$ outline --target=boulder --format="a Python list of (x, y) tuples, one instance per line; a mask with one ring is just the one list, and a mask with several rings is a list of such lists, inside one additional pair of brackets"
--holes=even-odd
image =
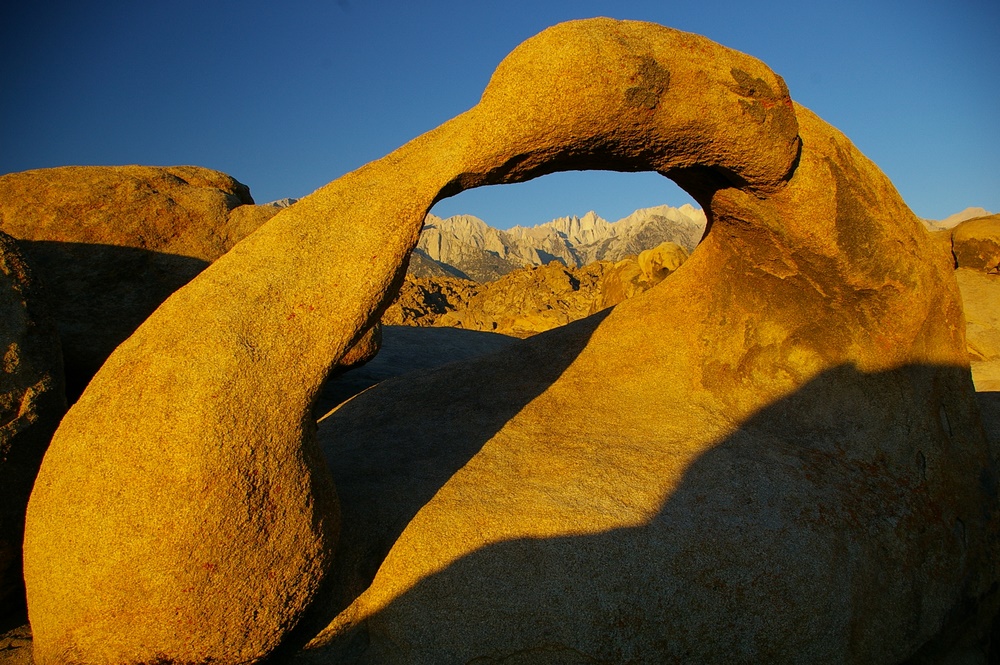
[(0, 629), (5, 628), (8, 621), (24, 611), (24, 587), (21, 563), (25, 513), (31, 489), (49, 441), (66, 409), (60, 345), (54, 324), (46, 311), (40, 288), (13, 239), (0, 231)]
[(44, 282), (63, 345), (70, 400), (74, 400), (110, 353), (166, 298), (279, 210), (268, 206), (254, 206), (248, 188), (224, 173), (191, 166), (169, 167), (119, 166), (111, 167), (63, 167), (0, 175), (0, 229), (18, 239), (40, 279)]
[[(476, 107), (284, 209), (166, 301), (109, 358), (57, 430), (30, 500), (25, 541), (25, 573), (37, 661), (252, 663), (300, 641), (329, 618), (302, 658), (372, 662), (756, 660), (774, 662), (890, 662), (935, 655), (981, 636), (963, 631), (990, 610), (997, 576), (995, 478), (973, 400), (958, 293), (951, 267), (884, 176), (838, 132), (790, 100), (783, 81), (759, 61), (700, 37), (647, 23), (595, 19), (558, 25), (523, 43), (501, 63)], [(675, 179), (707, 212), (710, 230), (691, 259), (660, 285), (607, 311), (482, 357), (375, 387), (326, 418), (326, 465), (309, 414), (333, 365), (379, 318), (396, 293), (432, 203), (470, 187), (523, 181), (546, 173), (583, 168), (656, 171)], [(333, 554), (339, 517), (330, 468), (342, 484), (344, 539)]]
[(644, 274), (637, 260), (633, 258), (627, 258), (617, 262), (606, 272), (602, 281), (602, 287), (591, 308), (591, 314), (613, 306), (646, 290), (652, 286)]
[(955, 272), (963, 303), (966, 322), (967, 343), (973, 378), (978, 390), (983, 391), (1000, 391), (1000, 275), (990, 275), (974, 268), (958, 268)]
[(667, 241), (651, 249), (642, 251), (638, 256), (637, 261), (646, 280), (654, 284), (660, 282), (677, 269), (689, 256), (687, 250), (677, 244)]
[(951, 233), (953, 251), (957, 268), (969, 268), (992, 274), (1000, 274), (1000, 214), (971, 219), (958, 224)]

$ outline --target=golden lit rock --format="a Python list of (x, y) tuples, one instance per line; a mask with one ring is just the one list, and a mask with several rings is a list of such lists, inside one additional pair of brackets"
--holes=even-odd
[[(696, 36), (645, 23), (595, 19), (558, 25), (523, 43), (499, 65), (478, 106), (283, 210), (170, 298), (112, 355), (61, 424), (45, 459), (29, 505), (24, 555), (37, 661), (253, 663), (331, 620), (302, 658), (334, 662), (346, 653), (361, 662), (616, 661), (891, 662), (950, 648), (989, 597), (996, 575), (995, 476), (973, 403), (960, 302), (951, 266), (883, 175), (838, 132), (790, 100), (783, 81), (757, 60)], [(376, 323), (397, 290), (426, 214), (436, 200), (474, 186), (521, 181), (553, 171), (588, 168), (657, 171), (677, 181), (707, 210), (710, 229), (700, 248), (667, 281), (613, 309), (471, 361), (383, 384), (357, 397), (324, 421), (325, 452), (343, 500), (342, 539), (333, 558), (338, 519), (330, 471), (321, 458), (309, 412), (332, 365)]]

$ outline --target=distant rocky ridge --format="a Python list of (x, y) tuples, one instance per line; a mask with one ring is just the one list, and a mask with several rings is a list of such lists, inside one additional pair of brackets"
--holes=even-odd
[(934, 220), (922, 219), (923, 223), (931, 230), (948, 230), (953, 228), (965, 221), (972, 219), (991, 215), (992, 213), (981, 207), (969, 207), (940, 220)]
[[(605, 220), (592, 211), (581, 217), (563, 217), (532, 227), (516, 226), (506, 231), (493, 228), (472, 215), (460, 215), (442, 219), (432, 214), (427, 216), (418, 246), (425, 258), (458, 271), (460, 276), (479, 282), (488, 282), (519, 268), (527, 266), (540, 266), (556, 261), (567, 267), (576, 268), (598, 261), (616, 262), (667, 241), (675, 243), (689, 252), (693, 251), (704, 232), (706, 221), (703, 211), (687, 204), (677, 208), (665, 205), (637, 210), (630, 215), (613, 223)], [(429, 277), (427, 262), (411, 259), (410, 274), (416, 277)]]
[(290, 206), (299, 200), (295, 198), (287, 197), (280, 199), (263, 204), (261, 205), (268, 206), (278, 208), (285, 208)]
[[(681, 265), (688, 255), (688, 251), (675, 243), (665, 242), (654, 248), (616, 262), (598, 260), (581, 267), (568, 267), (556, 261), (540, 266), (528, 266), (514, 270), (491, 282), (483, 283), (446, 274), (436, 274), (420, 277), (408, 274), (396, 299), (381, 318), (384, 325), (449, 327), (526, 337), (561, 326), (617, 304), (658, 284)], [(417, 251), (411, 259), (411, 267), (415, 258), (418, 263), (428, 261)]]

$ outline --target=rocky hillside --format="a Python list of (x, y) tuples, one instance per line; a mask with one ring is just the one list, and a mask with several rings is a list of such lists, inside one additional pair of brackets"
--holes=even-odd
[(682, 264), (689, 254), (683, 247), (668, 242), (617, 262), (599, 260), (582, 267), (568, 267), (554, 260), (544, 266), (530, 266), (514, 270), (491, 282), (483, 283), (447, 275), (407, 276), (399, 295), (381, 319), (385, 325), (451, 327), (525, 337), (566, 324), (616, 304), (657, 284)]
[(532, 227), (517, 226), (505, 231), (493, 228), (474, 216), (460, 215), (444, 219), (428, 214), (418, 247), (424, 256), (411, 261), (410, 274), (414, 276), (428, 276), (425, 258), (459, 271), (458, 275), (479, 282), (488, 282), (519, 268), (527, 266), (543, 266), (555, 260), (566, 267), (577, 268), (598, 261), (619, 261), (665, 242), (673, 242), (689, 252), (697, 245), (704, 231), (705, 219), (703, 211), (687, 204), (677, 208), (664, 205), (639, 210), (616, 222), (608, 222), (592, 211), (581, 217), (574, 216), (560, 218)]

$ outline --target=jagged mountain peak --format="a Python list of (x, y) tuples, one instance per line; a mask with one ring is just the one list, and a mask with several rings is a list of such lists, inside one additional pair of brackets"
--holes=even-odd
[(458, 215), (444, 219), (428, 214), (418, 247), (435, 261), (451, 266), (478, 281), (491, 281), (519, 267), (544, 265), (555, 260), (569, 267), (577, 267), (599, 260), (617, 261), (668, 241), (675, 242), (691, 252), (699, 241), (705, 227), (705, 216), (701, 210), (686, 204), (680, 207), (664, 205), (640, 209), (613, 223), (590, 210), (583, 216), (566, 216), (533, 226), (516, 226), (506, 231), (495, 229), (482, 220), (471, 215)]

